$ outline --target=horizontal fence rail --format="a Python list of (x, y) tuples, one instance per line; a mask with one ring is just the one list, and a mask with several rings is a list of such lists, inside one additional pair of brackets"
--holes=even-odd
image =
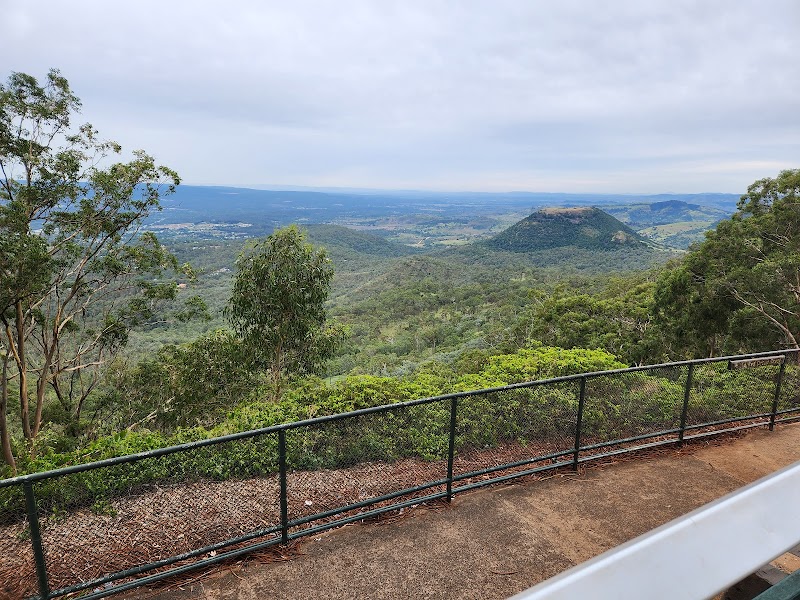
[(579, 374), (391, 404), (259, 429), (0, 481), (0, 598), (101, 598), (339, 526), (438, 499), (450, 501), (454, 495), (481, 486), (561, 468), (577, 469), (582, 462), (728, 432), (800, 420), (800, 368), (796, 349)]

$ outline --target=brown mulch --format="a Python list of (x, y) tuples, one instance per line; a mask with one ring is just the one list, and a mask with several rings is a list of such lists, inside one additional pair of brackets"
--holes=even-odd
[[(95, 579), (140, 565), (165, 559), (257, 530), (277, 526), (280, 521), (278, 476), (273, 476), (237, 481), (207, 481), (150, 486), (137, 494), (112, 500), (110, 514), (101, 514), (85, 509), (43, 519), (41, 523), (50, 587), (56, 589)], [(431, 462), (414, 459), (405, 459), (394, 463), (373, 462), (336, 470), (300, 471), (288, 473), (289, 519), (297, 519), (446, 477), (447, 463), (443, 460)], [(17, 599), (37, 594), (34, 562), (25, 522), (0, 527), (0, 599)], [(454, 462), (455, 475), (556, 452), (556, 445), (505, 445), (459, 453)], [(284, 560), (299, 550), (295, 542), (288, 547), (269, 548), (254, 555), (255, 560)], [(453, 487), (511, 472), (527, 470), (533, 465), (524, 466), (459, 482)], [(327, 519), (333, 521), (398, 501), (391, 500)], [(674, 445), (639, 451), (635, 455), (676, 452)], [(596, 461), (601, 465), (631, 459), (632, 455), (620, 455)], [(408, 511), (392, 511), (382, 519), (401, 519)], [(220, 567), (198, 570), (192, 578), (200, 579)], [(417, 497), (444, 490), (443, 485), (416, 493)], [(713, 438), (713, 444), (740, 436), (735, 433)], [(686, 447), (712, 443), (711, 438), (704, 438)], [(177, 564), (185, 564), (216, 553), (212, 552)], [(219, 549), (220, 553), (246, 544)], [(321, 523), (316, 521), (300, 527), (310, 527)]]

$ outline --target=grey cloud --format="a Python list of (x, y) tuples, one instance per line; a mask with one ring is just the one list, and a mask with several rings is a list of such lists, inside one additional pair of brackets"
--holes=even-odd
[(758, 169), (798, 166), (800, 130), (795, 108), (800, 90), (799, 43), (796, 35), (800, 6), (794, 0), (677, 2), (673, 1), (588, 3), (569, 0), (547, 3), (507, 0), (483, 3), (437, 0), (312, 2), (157, 2), (117, 3), (83, 0), (67, 3), (11, 0), (0, 34), (0, 49), (8, 68), (43, 75), (50, 66), (60, 67), (84, 101), (86, 117), (129, 147), (145, 147), (179, 170), (189, 182), (319, 184), (493, 189), (572, 190), (597, 185), (596, 191), (664, 191), (657, 186), (670, 182), (674, 190), (740, 191), (755, 178), (775, 173)]

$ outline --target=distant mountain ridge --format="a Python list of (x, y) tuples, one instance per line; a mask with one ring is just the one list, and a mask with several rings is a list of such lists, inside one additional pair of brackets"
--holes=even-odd
[[(155, 212), (146, 221), (145, 228), (167, 237), (179, 236), (233, 238), (264, 237), (277, 228), (293, 223), (303, 226), (322, 224), (341, 225), (377, 235), (387, 241), (422, 249), (467, 244), (498, 233), (524, 216), (544, 207), (599, 207), (654, 243), (682, 249), (701, 239), (706, 231), (734, 211), (738, 197), (731, 194), (662, 194), (649, 196), (519, 192), (499, 193), (387, 192), (383, 195), (254, 189), (180, 185), (175, 194), (164, 198), (162, 211)], [(386, 247), (379, 248), (371, 242), (348, 239), (344, 245), (351, 243), (371, 247), (374, 254), (384, 256), (399, 252)], [(585, 240), (584, 248), (596, 248), (604, 245)], [(325, 243), (335, 244), (329, 236)], [(620, 227), (614, 231), (626, 231)]]
[(735, 208), (686, 202), (678, 199), (671, 199), (665, 201), (604, 206), (604, 210), (636, 230), (641, 235), (658, 243), (675, 248), (688, 248), (691, 243), (698, 242), (703, 239), (705, 232), (715, 227), (722, 220), (730, 217)]
[(162, 199), (163, 211), (155, 214), (149, 219), (148, 223), (248, 222), (265, 230), (291, 223), (329, 223), (353, 217), (380, 217), (389, 214), (432, 213), (447, 216), (456, 215), (507, 212), (522, 209), (527, 211), (546, 206), (618, 206), (676, 200), (720, 208), (731, 213), (739, 197), (732, 194), (689, 194), (637, 196), (588, 194), (513, 192), (509, 193), (472, 193), (414, 192), (358, 193), (252, 189), (244, 188), (180, 185), (175, 194)]
[(528, 252), (572, 246), (580, 248), (596, 250), (611, 250), (623, 248), (648, 248), (645, 239), (629, 227), (611, 215), (595, 207), (573, 207), (571, 208), (546, 208), (538, 210), (484, 243), (494, 249), (515, 252)]
[(693, 221), (715, 223), (730, 216), (733, 211), (710, 206), (705, 206), (674, 199), (651, 203), (640, 203), (603, 207), (606, 211), (632, 227), (639, 229), (671, 223)]

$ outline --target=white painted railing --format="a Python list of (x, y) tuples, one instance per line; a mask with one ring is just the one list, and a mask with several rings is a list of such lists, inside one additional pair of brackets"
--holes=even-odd
[(590, 598), (594, 600), (659, 599), (705, 599), (720, 593), (800, 542), (800, 461), (590, 560), (514, 596), (512, 600), (573, 600), (579, 598)]

